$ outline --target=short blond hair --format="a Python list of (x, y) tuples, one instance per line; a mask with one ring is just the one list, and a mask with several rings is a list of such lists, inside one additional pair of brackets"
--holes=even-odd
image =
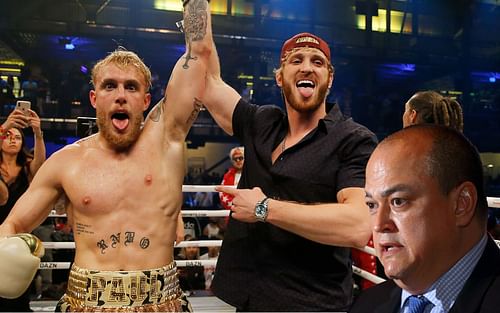
[(150, 90), (152, 77), (150, 70), (139, 57), (136, 53), (124, 49), (121, 47), (116, 50), (110, 53), (106, 58), (102, 59), (96, 63), (92, 70), (91, 77), (91, 81), (95, 89), (97, 75), (101, 72), (103, 67), (107, 65), (113, 64), (121, 68), (132, 66), (138, 70), (142, 74), (146, 88), (146, 91)]

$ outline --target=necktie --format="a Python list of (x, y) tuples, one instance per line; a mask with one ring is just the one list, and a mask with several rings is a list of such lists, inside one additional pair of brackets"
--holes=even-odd
[(410, 296), (407, 300), (408, 313), (423, 313), (426, 306), (430, 303), (425, 297), (421, 296)]

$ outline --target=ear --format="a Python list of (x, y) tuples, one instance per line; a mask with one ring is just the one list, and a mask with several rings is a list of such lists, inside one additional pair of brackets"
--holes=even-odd
[(95, 110), (96, 106), (96, 94), (95, 90), (90, 90), (89, 95), (90, 102), (91, 104), (94, 108)]
[(331, 89), (334, 79), (334, 75), (332, 72), (329, 76), (328, 89)]
[(145, 101), (144, 105), (143, 112), (146, 111), (150, 104), (151, 100), (151, 95), (150, 93), (146, 93), (145, 96)]
[(455, 191), (455, 218), (457, 226), (466, 226), (470, 223), (474, 216), (476, 211), (477, 197), (477, 191), (475, 187), (472, 183), (467, 181), (458, 186)]
[(280, 71), (276, 71), (275, 76), (276, 83), (278, 87), (282, 88), (282, 70), (278, 70)]
[(416, 110), (412, 109), (411, 110), (409, 114), (410, 125), (412, 125), (416, 124), (417, 118), (417, 114), (418, 114)]

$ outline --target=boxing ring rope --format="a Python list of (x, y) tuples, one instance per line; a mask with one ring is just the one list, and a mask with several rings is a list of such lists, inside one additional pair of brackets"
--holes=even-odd
[(353, 273), (363, 278), (376, 284), (382, 283), (386, 280), (382, 278), (373, 274), (358, 267), (353, 265), (352, 267)]
[(488, 207), (493, 208), (500, 208), (500, 198), (488, 197), (487, 196)]
[[(224, 217), (229, 216), (230, 210), (181, 210), (182, 217)], [(196, 241), (183, 241), (176, 245), (175, 248), (192, 247), (220, 247), (222, 244), (222, 240), (200, 240)], [(218, 260), (215, 259), (211, 260), (175, 260), (178, 267), (200, 266), (215, 267)], [(353, 273), (374, 283), (378, 284), (386, 280), (354, 265), (352, 267)], [(215, 192), (215, 186), (203, 185), (182, 185), (182, 192)], [(75, 249), (75, 242), (43, 242), (45, 249)], [(41, 262), (38, 269), (69, 269), (72, 262)], [(500, 198), (487, 197), (488, 206), (494, 208), (500, 208)], [(368, 246), (357, 249), (371, 255), (376, 256), (375, 249)], [(58, 214), (53, 210), (48, 217), (66, 217), (66, 214)], [(500, 248), (500, 243), (498, 240), (497, 242)]]

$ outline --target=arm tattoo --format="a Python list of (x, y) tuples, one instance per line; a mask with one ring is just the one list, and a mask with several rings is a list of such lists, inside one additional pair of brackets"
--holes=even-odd
[(193, 123), (196, 119), (199, 113), (202, 109), (203, 108), (203, 104), (199, 99), (195, 98), (194, 97), (193, 106), (193, 110), (187, 120), (186, 123), (189, 124)]
[(149, 118), (154, 122), (159, 122), (161, 116), (163, 112), (163, 107), (166, 101), (166, 94), (164, 98), (163, 98), (154, 106), (149, 115)]
[(185, 7), (184, 26), (186, 41), (188, 47), (188, 51), (186, 57), (185, 56), (186, 61), (183, 66), (184, 70), (189, 68), (188, 62), (191, 60), (196, 60), (197, 58), (191, 56), (191, 45), (193, 41), (199, 41), (203, 39), (206, 34), (207, 22), (208, 18), (207, 11), (207, 7), (208, 5), (206, 0), (190, 0)]

